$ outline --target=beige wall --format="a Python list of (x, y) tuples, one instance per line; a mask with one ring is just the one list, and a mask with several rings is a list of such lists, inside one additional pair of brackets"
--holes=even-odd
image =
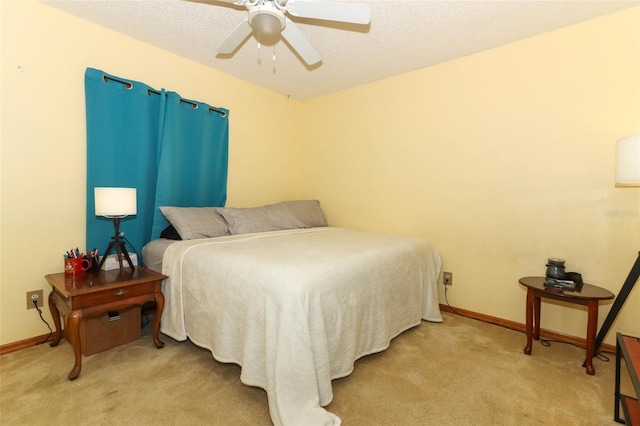
[[(640, 250), (640, 188), (614, 189), (615, 140), (640, 131), (640, 7), (470, 56), (305, 102), (302, 196), (318, 196), (332, 225), (424, 236), (441, 252), (444, 270), (454, 272), (454, 283), (447, 295), (452, 306), (524, 323), (525, 289), (517, 284), (520, 276), (544, 275), (547, 257), (566, 258), (568, 270), (581, 272), (586, 281), (604, 287), (617, 294)], [(584, 338), (586, 327), (585, 309), (542, 303), (542, 327)], [(635, 288), (605, 342), (613, 343), (616, 329), (640, 336), (640, 288)], [(600, 308), (600, 324), (611, 307), (610, 302)], [(441, 285), (441, 303), (445, 302)]]
[[(230, 112), (230, 156), (227, 206), (245, 206), (295, 198), (298, 193), (298, 152), (300, 103), (113, 32), (39, 3), (0, 1), (2, 46), (0, 141), (1, 145), (0, 326), (0, 345), (48, 333), (35, 310), (26, 310), (26, 292), (39, 289), (50, 290), (43, 275), (61, 271), (62, 254), (70, 247), (83, 247), (85, 239), (85, 155), (84, 71), (89, 66), (120, 76), (144, 82), (152, 87), (173, 90), (185, 97), (228, 108)], [(47, 307), (44, 316), (52, 324)]]
[[(90, 67), (178, 92), (183, 96), (231, 109), (228, 205), (247, 206), (300, 197), (320, 199), (332, 225), (424, 236), (433, 242), (442, 255), (445, 269), (454, 272), (454, 285), (448, 294), (451, 305), (516, 321), (524, 322), (524, 290), (517, 285), (518, 276), (542, 274), (548, 256), (564, 257), (570, 269), (582, 272), (587, 281), (617, 292), (640, 248), (640, 190), (613, 188), (615, 139), (640, 131), (640, 49), (639, 8), (634, 9), (454, 61), (302, 103), (294, 101), (42, 5), (30, 2), (0, 2), (2, 45), (0, 101), (0, 224), (0, 345), (44, 334), (47, 330), (33, 310), (25, 310), (25, 292), (48, 287), (42, 276), (60, 270), (60, 256), (68, 247), (84, 244), (85, 180), (84, 69)], [(542, 326), (579, 337), (584, 335), (586, 313), (545, 303)], [(634, 290), (614, 329), (640, 334), (640, 290)], [(602, 305), (602, 320), (610, 305)]]

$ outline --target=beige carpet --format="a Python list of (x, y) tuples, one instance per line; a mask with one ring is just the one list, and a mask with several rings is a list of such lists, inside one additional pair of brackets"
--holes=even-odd
[[(532, 356), (523, 355), (525, 336), (521, 333), (444, 312), (444, 322), (440, 324), (424, 322), (393, 340), (388, 350), (359, 360), (350, 376), (333, 382), (334, 400), (327, 408), (341, 417), (345, 426), (360, 425), (613, 425), (613, 404), (615, 357), (611, 354), (609, 363), (595, 359), (596, 376), (586, 375), (582, 366), (585, 350), (557, 342), (546, 348), (535, 341)], [(0, 424), (10, 425), (271, 425), (265, 391), (239, 383), (239, 366), (217, 363), (207, 350), (163, 336), (166, 346), (160, 350), (155, 349), (147, 325), (138, 341), (84, 358), (80, 378), (70, 383), (66, 377), (73, 364), (73, 355), (70, 345), (64, 341), (56, 348), (40, 345), (0, 357)]]

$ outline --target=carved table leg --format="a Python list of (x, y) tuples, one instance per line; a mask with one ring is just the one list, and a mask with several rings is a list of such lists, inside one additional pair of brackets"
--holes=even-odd
[(534, 309), (534, 326), (533, 339), (538, 341), (540, 338), (540, 333), (541, 311), (541, 297), (535, 294), (535, 289), (534, 292), (534, 299), (533, 303)]
[(79, 326), (83, 316), (82, 311), (76, 310), (77, 311), (72, 311), (67, 315), (66, 326), (67, 338), (72, 346), (75, 354), (75, 364), (68, 376), (69, 380), (74, 380), (79, 376), (81, 369), (82, 359)]
[(534, 295), (534, 291), (531, 289), (527, 289), (526, 308), (526, 327), (527, 343), (524, 349), (524, 354), (530, 355), (532, 348), (533, 322), (533, 315)]
[(163, 310), (164, 302), (164, 295), (160, 292), (155, 293), (156, 307), (154, 322), (153, 331), (153, 339), (156, 346), (159, 349), (164, 347), (164, 342), (161, 341), (158, 336), (161, 319), (161, 314)]
[(585, 363), (586, 369), (586, 373), (590, 375), (595, 375), (595, 369), (593, 366), (593, 358), (596, 349), (595, 346), (597, 324), (598, 312), (598, 300), (590, 300), (588, 307), (588, 320), (587, 327), (586, 350), (586, 358)]
[(54, 296), (53, 290), (48, 297), (48, 303), (50, 312), (53, 319), (54, 324), (55, 328), (55, 334), (53, 335), (53, 339), (50, 343), (50, 347), (54, 347), (58, 345), (62, 337), (61, 323), (60, 318), (60, 314), (55, 303), (53, 296)]

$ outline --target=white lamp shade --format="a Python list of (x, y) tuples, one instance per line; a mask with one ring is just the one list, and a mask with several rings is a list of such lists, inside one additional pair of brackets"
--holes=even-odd
[(136, 188), (102, 187), (94, 187), (95, 213), (98, 216), (113, 217), (124, 217), (130, 215), (135, 215), (137, 211)]
[(616, 171), (616, 186), (636, 186), (640, 187), (640, 133), (621, 139), (617, 142)]

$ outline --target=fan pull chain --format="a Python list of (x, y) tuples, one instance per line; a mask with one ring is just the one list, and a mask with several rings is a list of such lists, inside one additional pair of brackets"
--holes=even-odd
[(274, 43), (273, 47), (272, 60), (273, 69), (272, 70), (273, 74), (277, 73), (276, 72), (276, 48)]
[(261, 44), (258, 40), (257, 47), (257, 63), (260, 64), (261, 64)]

